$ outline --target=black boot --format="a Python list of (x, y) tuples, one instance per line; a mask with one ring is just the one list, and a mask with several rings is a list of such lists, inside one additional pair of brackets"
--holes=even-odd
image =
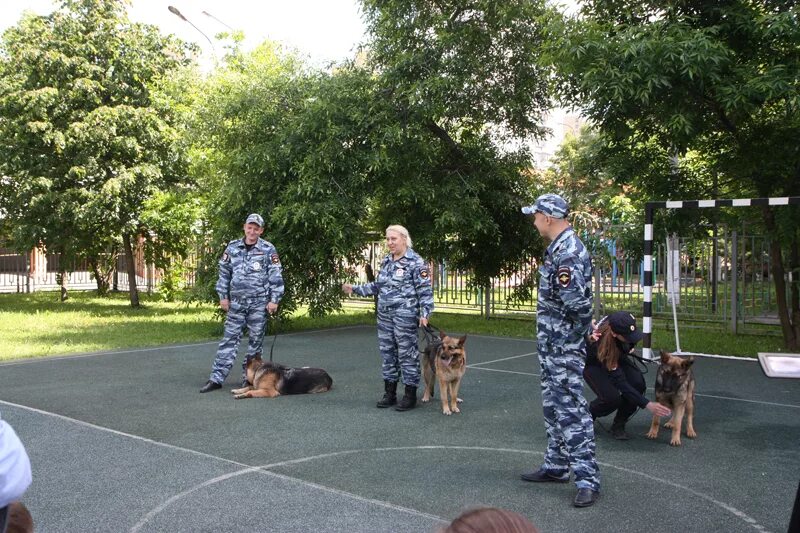
[(629, 440), (630, 436), (625, 430), (625, 421), (620, 421), (615, 419), (612, 424), (610, 431), (613, 438), (617, 440)]
[(405, 393), (403, 397), (400, 401), (395, 408), (395, 410), (400, 411), (406, 411), (411, 409), (415, 407), (417, 399), (416, 392), (418, 387), (407, 385), (405, 385)]
[(396, 404), (396, 400), (397, 382), (387, 381), (389, 380), (384, 380), (385, 386), (385, 392), (383, 398), (377, 402), (377, 408), (387, 408), (391, 406)]

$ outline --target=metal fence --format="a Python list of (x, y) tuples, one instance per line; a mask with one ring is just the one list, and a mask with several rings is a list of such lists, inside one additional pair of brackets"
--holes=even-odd
[[(60, 289), (59, 277), (62, 267), (60, 254), (50, 254), (35, 250), (25, 254), (20, 254), (10, 249), (0, 248), (0, 293), (27, 293)], [(97, 283), (89, 261), (85, 259), (73, 259), (62, 265), (67, 277), (66, 284), (68, 290), (97, 290)], [(134, 251), (134, 259), (136, 275), (136, 285), (139, 290), (149, 292), (156, 290), (163, 281), (163, 273), (152, 264), (145, 261), (143, 251), (139, 248)], [(111, 291), (129, 291), (129, 277), (126, 256), (119, 255), (111, 272), (110, 287)], [(184, 262), (181, 285), (188, 288), (194, 284), (198, 254), (191, 254)]]
[[(765, 236), (739, 234), (723, 229), (716, 239), (679, 239), (676, 248), (678, 268), (673, 277), (678, 280), (676, 307), (679, 319), (703, 322), (728, 323), (734, 331), (778, 323), (774, 284), (770, 267), (770, 242)], [(476, 286), (472, 272), (452, 270), (444, 261), (430, 263), (436, 308), (474, 313), (487, 317), (531, 317), (536, 309), (537, 258), (527, 258), (513, 272), (492, 279), (490, 286)], [(624, 309), (636, 312), (643, 307), (643, 266), (641, 260), (630, 258), (613, 243), (600, 243), (609, 253), (595, 259), (594, 295), (597, 314)], [(21, 255), (0, 247), (0, 292), (29, 292), (58, 289), (59, 255), (36, 252)], [(671, 305), (666, 283), (668, 255), (666, 243), (659, 243), (654, 247), (653, 262), (653, 316), (671, 316)], [(69, 276), (68, 285), (69, 290), (91, 290), (97, 287), (86, 260), (65, 265)], [(154, 291), (162, 282), (162, 272), (146, 264), (139, 249), (136, 259), (136, 284), (142, 291)], [(354, 266), (360, 283), (367, 282), (366, 263), (376, 272), (386, 252), (382, 243), (373, 243), (364, 250), (364, 264)], [(112, 290), (128, 291), (128, 277), (125, 259), (122, 255), (117, 261), (112, 280)], [(184, 262), (181, 284), (185, 287), (193, 285), (199, 255), (194, 254)], [(372, 306), (373, 299), (352, 298), (345, 301), (348, 306)]]
[[(673, 277), (678, 280), (676, 288), (676, 312), (681, 321), (728, 323), (733, 331), (740, 331), (778, 323), (774, 283), (770, 267), (770, 244), (767, 238), (757, 235), (741, 235), (723, 228), (718, 237), (702, 239), (679, 239), (676, 248), (678, 268)], [(492, 279), (489, 287), (476, 286), (472, 272), (450, 270), (445, 263), (432, 261), (430, 265), (436, 308), (467, 311), (487, 317), (531, 317), (536, 311), (537, 258), (527, 258), (512, 273)], [(596, 313), (600, 315), (617, 310), (641, 311), (643, 303), (643, 260), (629, 257), (612, 242), (599, 243), (612, 253), (595, 258), (594, 292)], [(670, 318), (672, 313), (671, 300), (667, 289), (668, 251), (665, 242), (655, 244), (653, 259), (654, 286), (653, 291), (653, 312), (655, 317)], [(385, 251), (380, 243), (374, 243), (365, 253), (365, 260), (376, 273)], [(348, 305), (372, 305), (372, 299), (348, 299)], [(359, 284), (367, 281), (364, 269), (359, 269)]]

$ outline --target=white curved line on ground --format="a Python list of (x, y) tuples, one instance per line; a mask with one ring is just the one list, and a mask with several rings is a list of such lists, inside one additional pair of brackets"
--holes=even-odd
[[(89, 428), (106, 432), (174, 450), (184, 452), (244, 467), (240, 470), (217, 477), (194, 486), (183, 492), (173, 496), (146, 514), (130, 531), (138, 531), (152, 518), (177, 501), (197, 490), (240, 475), (259, 472), (328, 492), (361, 501), (443, 522), (447, 522), (444, 518), (379, 500), (374, 500), (326, 486), (268, 471), (268, 469), (320, 459), (366, 452), (406, 451), (411, 450), (460, 450), (517, 453), (544, 456), (542, 452), (527, 450), (473, 446), (439, 446), (435, 445), (348, 450), (283, 461), (255, 467), (202, 452), (165, 443), (112, 429), (31, 407), (0, 400), (0, 404), (3, 404), (70, 422)], [(631, 469), (597, 461), (602, 466), (636, 475), (686, 491), (706, 500), (736, 516), (757, 530), (763, 532), (768, 531), (744, 512), (730, 505), (715, 499), (707, 494), (673, 482)]]
[(523, 372), (519, 371), (515, 371), (500, 369), (480, 367), (469, 367), (467, 368), (472, 368), (475, 370), (486, 371), (506, 373), (522, 375), (531, 376), (540, 376), (536, 373)]
[[(800, 409), (800, 405), (792, 404), (788, 404), (773, 402), (723, 396), (698, 393), (695, 393), (695, 396), (750, 403), (791, 408)], [(488, 371), (513, 374), (531, 376), (539, 376), (539, 374), (535, 373), (481, 367), (477, 367), (472, 365), (468, 365), (468, 368), (476, 370)], [(489, 361), (480, 364), (489, 364), (496, 361)], [(652, 391), (652, 387), (647, 389)], [(532, 354), (523, 354), (527, 356)]]
[[(262, 465), (256, 468), (263, 472), (269, 469), (303, 463), (311, 461), (362, 453), (429, 450), (448, 450), (481, 451), (507, 453), (518, 453), (530, 455), (545, 455), (541, 452), (506, 448), (500, 448), (476, 446), (457, 446), (424, 445), (420, 446), (388, 447), (365, 449), (348, 450), (311, 456)], [(749, 515), (733, 506), (720, 501), (707, 494), (667, 480), (628, 468), (617, 466), (609, 463), (598, 461), (599, 465), (642, 477), (651, 481), (664, 484), (690, 493), (711, 503), (732, 514), (758, 531), (763, 533), (768, 531)], [(420, 513), (425, 516), (445, 521), (442, 518)], [(322, 488), (336, 492), (337, 490), (322, 486)], [(186, 490), (187, 495), (195, 489)], [(201, 485), (206, 486), (212, 483), (206, 482)], [(168, 506), (164, 505), (159, 512)], [(170, 500), (178, 500), (176, 496)], [(294, 481), (296, 478), (287, 477)]]
[(258, 473), (304, 485), (308, 487), (346, 497), (353, 500), (363, 502), (445, 523), (450, 521), (441, 517), (387, 502), (363, 497), (352, 493), (277, 473), (268, 471), (261, 467), (255, 467), (213, 455), (123, 432), (43, 410), (15, 403), (0, 400), (1, 404), (55, 418), (81, 426), (136, 440), (177, 451), (188, 453), (206, 458), (231, 464), (243, 468), (205, 481), (171, 497), (161, 504), (147, 513), (140, 521), (131, 528), (131, 532), (139, 531), (149, 520), (177, 501), (197, 490), (231, 478), (250, 473)]
[(536, 355), (536, 352), (530, 352), (532, 353), (527, 353), (508, 357), (487, 361), (475, 363), (467, 365), (468, 368), (474, 368), (483, 365), (492, 364), (498, 362), (516, 359), (533, 355)]
[[(110, 355), (136, 353), (172, 349), (188, 348), (192, 347), (219, 344), (220, 340), (202, 342), (179, 345), (163, 345), (129, 350), (111, 351), (69, 354), (58, 356), (44, 356), (6, 362), (0, 362), (0, 366), (9, 366), (59, 360), (84, 358), (105, 355)], [(366, 327), (362, 325), (356, 325), (354, 326), (347, 326), (294, 332), (279, 334), (282, 337), (333, 331), (345, 330)]]

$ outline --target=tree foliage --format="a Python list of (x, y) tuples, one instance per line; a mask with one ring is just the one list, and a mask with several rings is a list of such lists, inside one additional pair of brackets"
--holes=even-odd
[[(13, 225), (16, 246), (28, 248), (40, 245), (69, 256), (82, 256), (99, 263), (104, 253), (114, 257), (124, 241), (128, 249), (137, 236), (145, 232), (140, 216), (147, 202), (157, 193), (187, 180), (185, 165), (178, 149), (179, 136), (171, 109), (154, 99), (151, 86), (158, 78), (188, 63), (187, 48), (173, 38), (162, 36), (155, 27), (129, 22), (126, 13), (127, 2), (119, 0), (64, 0), (59, 10), (47, 16), (25, 16), (18, 25), (4, 32), (0, 54), (0, 170), (5, 177), (0, 198), (0, 207)], [(131, 295), (133, 305), (138, 303), (134, 283)]]
[[(452, 32), (444, 45), (436, 38), (424, 42), (408, 57), (390, 43), (402, 36), (385, 34), (405, 16), (401, 4), (366, 4), (375, 34), (365, 62), (338, 65), (329, 72), (314, 71), (268, 42), (252, 54), (232, 54), (225, 68), (215, 74), (199, 92), (204, 96), (196, 120), (197, 142), (209, 165), (205, 172), (218, 194), (211, 203), (211, 218), (218, 231), (215, 246), (241, 233), (241, 222), (248, 212), (262, 212), (267, 222), (267, 235), (279, 248), (287, 277), (287, 305), (308, 304), (312, 314), (325, 313), (340, 306), (339, 283), (351, 275), (347, 267), (361, 261), (364, 245), (380, 236), (388, 224), (399, 223), (409, 228), (418, 251), (430, 259), (446, 260), (452, 267), (473, 269), (478, 285), (509, 268), (542, 244), (518, 208), (532, 196), (527, 153), (499, 149), (490, 126), (503, 127), (508, 135), (535, 136), (542, 132), (538, 119), (547, 102), (544, 81), (529, 74), (545, 70), (534, 63), (530, 45), (517, 42), (520, 38), (539, 38), (534, 15), (543, 8), (534, 3), (512, 3), (500, 8), (491, 3), (470, 5), (462, 2), (453, 7), (458, 11), (445, 29), (427, 15), (416, 18), (403, 31), (410, 33)], [(424, 79), (413, 78), (405, 68), (416, 69), (405, 60), (426, 62)], [(417, 2), (413, 10), (432, 9), (425, 2)], [(430, 64), (430, 53), (439, 53), (438, 60)]]
[[(800, 133), (800, 54), (800, 31), (798, 3), (767, 0), (722, 2), (642, 0), (588, 0), (579, 15), (553, 24), (548, 42), (550, 55), (557, 68), (561, 98), (582, 107), (613, 144), (624, 149), (648, 147), (648, 154), (669, 154), (674, 161), (656, 182), (671, 189), (670, 198), (779, 196), (800, 195), (800, 147), (795, 141)], [(764, 221), (764, 229), (773, 239), (772, 265), (783, 332), (788, 347), (800, 346), (800, 285), (795, 282), (787, 289), (784, 285), (784, 271), (800, 269), (796, 259), (800, 214), (796, 208), (764, 209), (757, 219)]]

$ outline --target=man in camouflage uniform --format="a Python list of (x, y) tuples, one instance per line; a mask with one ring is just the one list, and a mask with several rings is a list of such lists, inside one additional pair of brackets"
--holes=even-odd
[[(405, 227), (393, 225), (386, 229), (386, 239), (390, 252), (382, 261), (378, 275), (374, 282), (358, 286), (345, 284), (341, 287), (348, 294), (354, 293), (360, 296), (378, 294), (377, 315), (379, 347), (382, 359), (382, 371), (385, 387), (385, 395), (376, 405), (380, 408), (387, 408), (396, 404), (395, 410), (406, 411), (416, 406), (416, 392), (420, 378), (420, 368), (417, 331), (418, 326), (426, 326), (434, 307), (430, 272), (425, 262), (411, 247), (411, 240)], [(397, 404), (396, 396), (397, 385), (401, 374), (405, 389), (404, 397)]]
[(267, 316), (276, 312), (284, 291), (281, 263), (275, 247), (260, 237), (263, 232), (263, 219), (258, 213), (247, 216), (244, 226), (245, 238), (230, 241), (219, 262), (219, 277), (216, 287), (222, 309), (227, 312), (223, 338), (218, 349), (209, 380), (199, 392), (204, 393), (221, 388), (235, 360), (244, 326), (248, 328), (248, 350), (243, 366), (243, 381), (246, 363), (250, 358), (261, 355)]
[(583, 392), (582, 374), (586, 355), (585, 337), (591, 330), (592, 306), (591, 280), (592, 276), (592, 264), (588, 252), (567, 221), (568, 207), (563, 198), (554, 194), (543, 194), (533, 205), (521, 208), (524, 214), (533, 216), (535, 227), (544, 238), (551, 241), (545, 253), (544, 261), (540, 269), (537, 309), (537, 349), (540, 362), (543, 411), (548, 443), (543, 465), (537, 470), (522, 474), (522, 479), (535, 482), (568, 482), (570, 465), (575, 475), (578, 491), (574, 501), (576, 507), (592, 506), (599, 494), (600, 483), (595, 455), (595, 444), (593, 424)]

